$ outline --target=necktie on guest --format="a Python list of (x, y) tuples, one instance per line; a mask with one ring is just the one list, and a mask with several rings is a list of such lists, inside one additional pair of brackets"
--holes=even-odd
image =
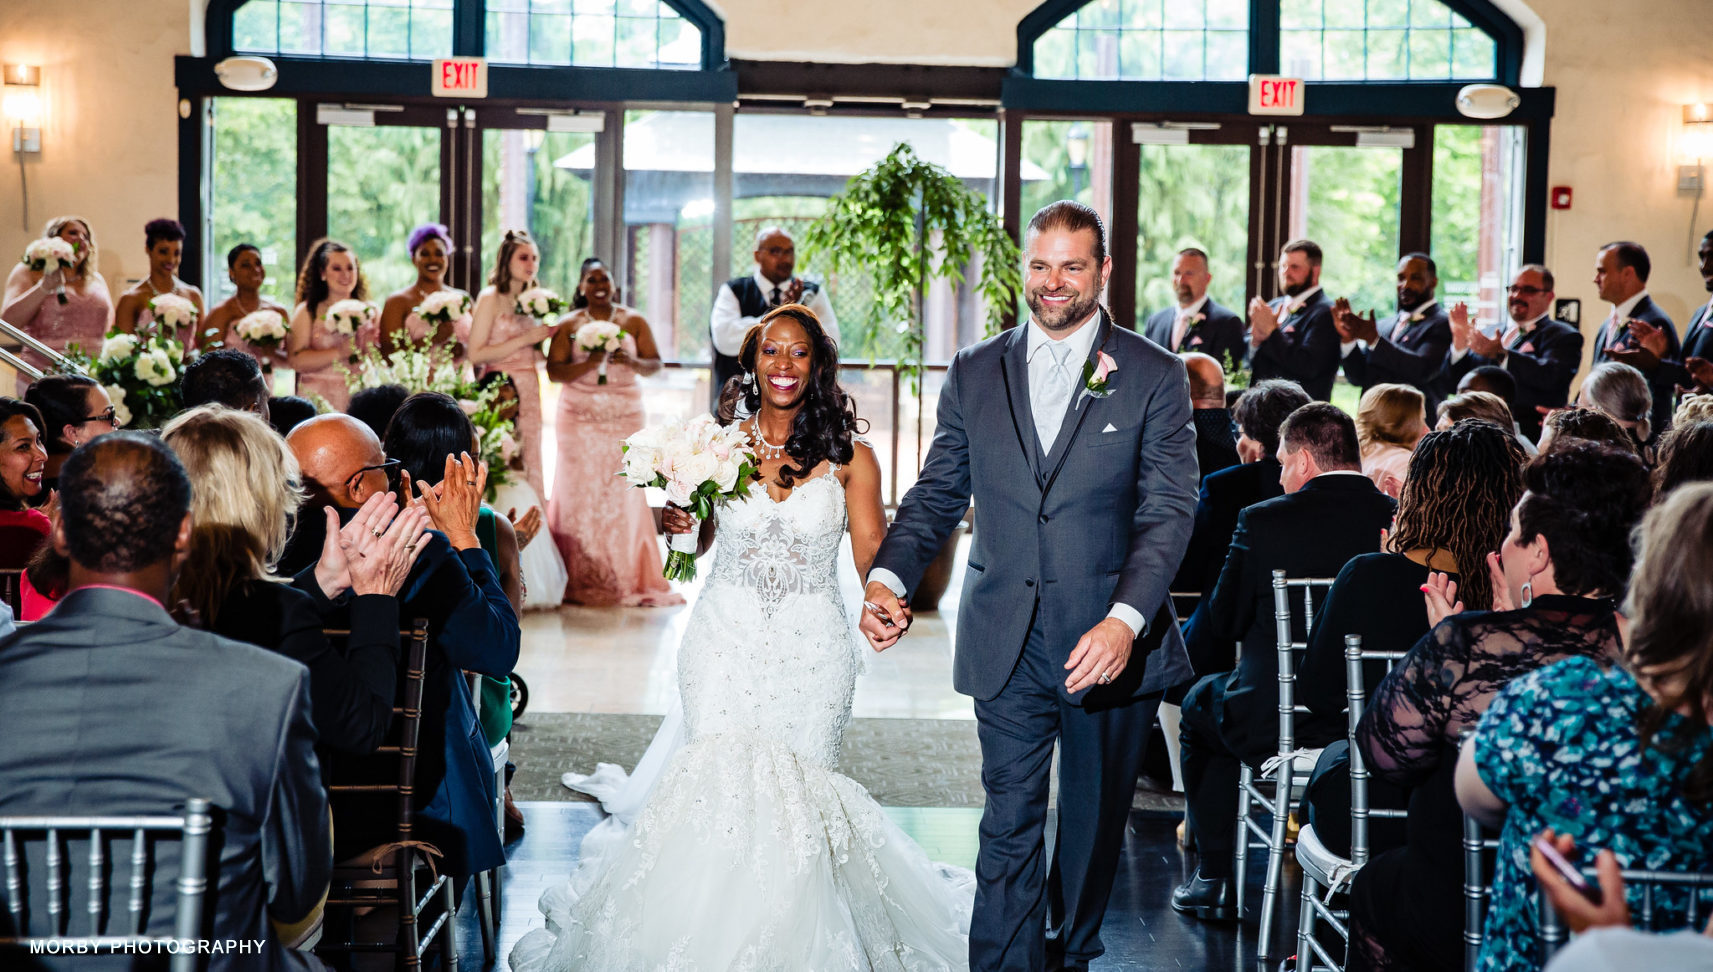
[(782, 292), (780, 286), (775, 286), (770, 290), (769, 303), (770, 308), (780, 306)]
[(1050, 453), (1059, 430), (1073, 390), (1074, 378), (1067, 363), (1071, 349), (1065, 341), (1050, 341), (1043, 346), (1044, 354), (1037, 353), (1036, 359), (1039, 363), (1034, 370), (1031, 393), (1031, 404), (1038, 436), (1043, 454)]
[(1185, 309), (1178, 310), (1171, 337), (1170, 351), (1178, 352), (1189, 327), (1189, 315)]
[(1520, 325), (1513, 323), (1506, 331), (1503, 337), (1502, 342), (1503, 346), (1508, 349), (1512, 347), (1521, 333)]

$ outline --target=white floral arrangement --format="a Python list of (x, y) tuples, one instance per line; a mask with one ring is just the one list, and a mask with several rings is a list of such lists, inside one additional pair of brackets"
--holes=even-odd
[(170, 339), (182, 329), (193, 328), (200, 315), (195, 304), (190, 299), (172, 293), (156, 295), (149, 301), (148, 308), (157, 329), (161, 331)]
[(534, 287), (524, 291), (518, 296), (515, 307), (516, 313), (534, 318), (541, 321), (563, 314), (568, 308), (567, 304), (555, 291), (542, 287)]
[(432, 293), (413, 309), (414, 313), (424, 321), (437, 327), (451, 323), (468, 315), (473, 304), (468, 294), (454, 290), (444, 290)]
[[(610, 321), (592, 320), (578, 328), (575, 335), (576, 346), (587, 353), (605, 352), (609, 354), (621, 349), (624, 330), (618, 325)], [(608, 384), (608, 358), (603, 357), (597, 366), (598, 384)]]
[(325, 319), (330, 329), (339, 334), (346, 335), (354, 335), (364, 326), (374, 321), (378, 315), (374, 305), (365, 301), (354, 299), (345, 299), (333, 303), (325, 313)]
[(127, 392), (125, 388), (116, 384), (102, 386), (114, 408), (115, 419), (119, 427), (129, 426), (133, 417), (129, 408), (125, 403)]
[[(627, 438), (622, 445), (623, 466), (619, 472), (632, 486), (664, 488), (670, 502), (690, 512), (697, 524), (711, 517), (718, 505), (747, 496), (757, 477), (757, 466), (749, 435), (736, 424), (722, 427), (706, 412), (688, 420), (646, 428)], [(663, 575), (671, 580), (694, 580), (698, 530), (694, 526), (689, 533), (672, 535)]]
[[(75, 267), (78, 257), (78, 248), (58, 237), (48, 237), (33, 241), (27, 245), (20, 262), (30, 270), (44, 273), (51, 269), (69, 270)], [(59, 303), (64, 304), (68, 302), (62, 280), (54, 292)]]
[(180, 341), (160, 333), (144, 336), (115, 330), (107, 334), (94, 359), (76, 344), (67, 348), (67, 357), (103, 385), (115, 409), (115, 415), (121, 425), (154, 428), (160, 427), (180, 410), (178, 382), (187, 360), (186, 348)]
[(234, 324), (234, 331), (239, 338), (251, 345), (271, 351), (277, 349), (285, 340), (288, 334), (288, 328), (284, 316), (276, 310), (268, 309), (260, 309), (241, 318)]

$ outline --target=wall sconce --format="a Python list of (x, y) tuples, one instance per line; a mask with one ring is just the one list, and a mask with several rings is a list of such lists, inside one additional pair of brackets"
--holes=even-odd
[(1683, 132), (1679, 147), (1681, 157), (1687, 164), (1679, 165), (1678, 176), (1678, 190), (1680, 195), (1700, 196), (1704, 186), (1705, 178), (1702, 160), (1713, 156), (1713, 105), (1698, 103), (1683, 106)]
[(13, 150), (17, 153), (36, 153), (41, 151), (40, 119), (41, 115), (40, 84), (40, 68), (34, 65), (16, 64), (5, 64), (3, 68), (4, 93), (0, 103), (0, 112), (13, 131)]

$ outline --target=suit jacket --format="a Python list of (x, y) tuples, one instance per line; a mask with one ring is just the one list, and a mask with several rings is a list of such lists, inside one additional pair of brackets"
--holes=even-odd
[[(1675, 389), (1674, 370), (1656, 366), (1646, 377), (1653, 396), (1651, 427), (1654, 436), (1660, 435), (1669, 427)], [(1682, 350), (1674, 322), (1647, 296), (1643, 296), (1632, 310), (1630, 318), (1646, 322), (1664, 331), (1667, 336), (1668, 349), (1664, 360), (1682, 361)], [(1611, 349), (1639, 349), (1640, 345), (1626, 326), (1614, 335), (1609, 319), (1602, 322), (1596, 337), (1592, 364), (1597, 365), (1613, 360), (1607, 353)]]
[(1374, 385), (1385, 383), (1401, 383), (1417, 387), (1427, 399), (1426, 408), (1431, 418), (1444, 394), (1442, 375), (1444, 361), (1451, 344), (1451, 332), (1448, 314), (1443, 305), (1437, 302), (1421, 320), (1406, 325), (1400, 334), (1393, 335), (1389, 321), (1380, 322), (1380, 338), (1371, 348), (1356, 347), (1343, 358), (1343, 370), (1351, 382), (1365, 391)]
[(1692, 387), (1694, 383), (1683, 363), (1691, 356), (1713, 361), (1713, 315), (1708, 304), (1703, 304), (1692, 317), (1683, 334), (1680, 351), (1676, 358), (1663, 360), (1659, 368), (1660, 383), (1670, 382), (1673, 386)]
[(1066, 697), (1073, 702), (1120, 699), (1164, 690), (1188, 677), (1188, 662), (1167, 593), (1190, 535), (1196, 474), (1187, 373), (1181, 359), (1100, 314), (1090, 356), (1103, 349), (1118, 363), (1104, 399), (1074, 393), (1050, 453), (1041, 456), (1030, 404), (1026, 324), (958, 352), (940, 393), (935, 436), (920, 477), (903, 500), (874, 562), (912, 589), (975, 498), (972, 542), (957, 623), (954, 686), (961, 692), (986, 701), (1001, 693), (1035, 623), (1043, 626), (1047, 644), (1061, 662), (1115, 602), (1135, 608), (1148, 623), (1126, 669), (1115, 682)]
[[(214, 956), (212, 969), (320, 968), (274, 942), (267, 916), (295, 922), (309, 913), (326, 889), (332, 861), (326, 801), (314, 748), (309, 674), (304, 665), (260, 648), (181, 626), (157, 604), (133, 592), (88, 587), (70, 592), (46, 618), (0, 643), (0, 814), (179, 814), (190, 797), (208, 798), (217, 808), (217, 862), (211, 861), (210, 938), (267, 941), (263, 954)], [(178, 858), (176, 842), (158, 849), (149, 933), (168, 936)], [(78, 841), (71, 852), (73, 894), (86, 885), (87, 844)], [(130, 968), (131, 956), (114, 956), (111, 964), (95, 958), (94, 968)], [(32, 895), (32, 917), (44, 922), (43, 894)], [(130, 850), (118, 843), (110, 860), (124, 861)], [(111, 880), (123, 880), (127, 864), (115, 863)], [(84, 932), (87, 920), (73, 911), (73, 929)], [(124, 922), (122, 887), (115, 921)], [(6, 908), (0, 908), (0, 928), (10, 923)], [(85, 957), (72, 968), (92, 968)]]
[[(1558, 320), (1544, 319), (1527, 335), (1521, 333), (1508, 345), (1503, 367), (1515, 378), (1517, 389), (1512, 405), (1514, 418), (1522, 432), (1538, 441), (1543, 419), (1536, 406), (1555, 408), (1568, 403), (1569, 388), (1580, 366), (1584, 339), (1577, 327)], [(1446, 388), (1452, 388), (1472, 369), (1495, 362), (1471, 352), (1452, 363), (1448, 350)]]
[(1200, 481), (1204, 480), (1213, 473), (1239, 464), (1240, 460), (1236, 450), (1236, 430), (1229, 411), (1224, 408), (1198, 408), (1193, 410), (1193, 421), (1196, 432), (1196, 451)]
[[(508, 676), (518, 660), (520, 625), (487, 554), (480, 549), (455, 551), (442, 533), (430, 530), (428, 545), (419, 556), (400, 594), (399, 615), (405, 623), (422, 616), (430, 625), (415, 790), (419, 839), (435, 844), (445, 855), (444, 869), (456, 875), (472, 874), (504, 863), (504, 854), (493, 820), (494, 783), (492, 758), (478, 722), (464, 670), (500, 678)], [(317, 600), (329, 624), (347, 626), (350, 614), (347, 594), (337, 603), (329, 602), (314, 582), (312, 563), (294, 578), (293, 585)], [(366, 821), (356, 844), (372, 844), (391, 839), (392, 819)], [(342, 848), (353, 846), (353, 837), (342, 816), (339, 838)], [(340, 509), (341, 521), (347, 521), (356, 511)]]
[(1209, 297), (1200, 312), (1206, 319), (1192, 325), (1186, 332), (1181, 346), (1174, 348), (1170, 344), (1178, 308), (1173, 306), (1162, 309), (1146, 319), (1143, 335), (1166, 350), (1178, 353), (1193, 351), (1208, 354), (1225, 366), (1227, 354), (1233, 366), (1242, 366), (1249, 351), (1245, 321)]
[[(1311, 397), (1317, 400), (1330, 401), (1333, 383), (1340, 365), (1340, 338), (1332, 317), (1332, 302), (1323, 291), (1319, 291), (1296, 312), (1280, 319), (1280, 327), (1250, 351), (1253, 380), (1286, 379), (1298, 382)], [(1277, 298), (1271, 304), (1276, 312), (1284, 306), (1287, 298)]]
[(1202, 479), (1191, 538), (1173, 587), (1175, 591), (1211, 593), (1221, 573), (1241, 511), (1246, 507), (1284, 494), (1280, 483), (1281, 467), (1276, 458), (1267, 456), (1254, 463), (1237, 465), (1208, 474)]
[[(1227, 558), (1211, 597), (1210, 616), (1216, 637), (1242, 643), (1238, 668), (1223, 679), (1220, 733), (1235, 753), (1248, 759), (1263, 758), (1277, 748), (1278, 678), (1272, 571), (1283, 569), (1290, 578), (1334, 578), (1353, 556), (1378, 550), (1381, 529), (1389, 528), (1397, 504), (1361, 475), (1332, 474), (1316, 477), (1296, 492), (1251, 506), (1240, 514)], [(1313, 744), (1335, 738), (1342, 732), (1340, 719), (1299, 722), (1299, 742)], [(1303, 640), (1306, 636), (1300, 608), (1293, 608), (1293, 639)]]

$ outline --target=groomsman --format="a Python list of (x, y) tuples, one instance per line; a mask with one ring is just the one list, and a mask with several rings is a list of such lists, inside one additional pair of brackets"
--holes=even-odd
[(1438, 281), (1436, 264), (1426, 253), (1406, 254), (1397, 264), (1397, 316), (1381, 325), (1371, 310), (1366, 318), (1354, 313), (1345, 297), (1334, 303), (1334, 319), (1340, 335), (1342, 363), (1347, 379), (1364, 390), (1381, 383), (1401, 383), (1416, 387), (1425, 396), (1428, 413), (1432, 415), (1444, 393), (1439, 379), (1451, 340), (1449, 316), (1434, 296)]
[(1160, 310), (1148, 318), (1144, 327), (1144, 336), (1174, 353), (1197, 352), (1209, 355), (1225, 369), (1242, 366), (1248, 351), (1244, 323), (1239, 317), (1206, 294), (1211, 278), (1206, 251), (1192, 247), (1180, 251), (1175, 257), (1172, 268), (1172, 282), (1179, 306)]
[[(1635, 242), (1620, 241), (1607, 244), (1598, 252), (1594, 280), (1601, 298), (1614, 306), (1597, 333), (1592, 362), (1595, 366), (1613, 360), (1637, 367), (1646, 376), (1653, 395), (1651, 426), (1657, 436), (1669, 427), (1675, 387), (1671, 370), (1660, 367), (1665, 360), (1681, 361), (1681, 349), (1674, 323), (1652, 300), (1645, 287), (1651, 270), (1651, 260), (1643, 247)], [(1647, 350), (1646, 341), (1661, 349), (1657, 352)]]
[(1304, 239), (1288, 242), (1281, 251), (1277, 276), (1284, 295), (1270, 303), (1254, 298), (1249, 305), (1252, 381), (1280, 378), (1295, 381), (1316, 400), (1329, 401), (1340, 358), (1340, 338), (1332, 317), (1333, 304), (1320, 289), (1322, 249), (1313, 241)]
[[(1690, 392), (1713, 393), (1713, 299), (1696, 310), (1684, 332), (1681, 349), (1677, 355), (1671, 355), (1667, 333), (1656, 328), (1642, 328), (1631, 325), (1647, 355), (1658, 361), (1657, 372), (1662, 384), (1668, 384)], [(1706, 290), (1713, 294), (1713, 230), (1702, 239), (1699, 250), (1700, 270)]]
[(748, 330), (772, 308), (791, 303), (803, 303), (813, 312), (830, 338), (837, 344), (840, 334), (830, 301), (819, 284), (795, 276), (795, 251), (793, 238), (777, 225), (758, 231), (754, 255), (756, 267), (752, 274), (727, 281), (717, 293), (710, 320), (712, 371), (710, 392), (712, 413), (717, 414), (720, 395), (727, 381), (741, 372), (737, 357)]
[(1570, 386), (1580, 366), (1584, 338), (1575, 326), (1552, 318), (1549, 313), (1555, 301), (1554, 278), (1548, 267), (1531, 263), (1519, 269), (1507, 291), (1507, 310), (1510, 320), (1502, 333), (1485, 334), (1460, 303), (1450, 310), (1452, 346), (1446, 357), (1446, 370), (1452, 381), (1458, 381), (1476, 368), (1488, 365), (1504, 368), (1515, 380), (1516, 390), (1512, 410), (1520, 431), (1533, 440), (1539, 440), (1543, 415), (1540, 410), (1561, 407), (1568, 402)]

